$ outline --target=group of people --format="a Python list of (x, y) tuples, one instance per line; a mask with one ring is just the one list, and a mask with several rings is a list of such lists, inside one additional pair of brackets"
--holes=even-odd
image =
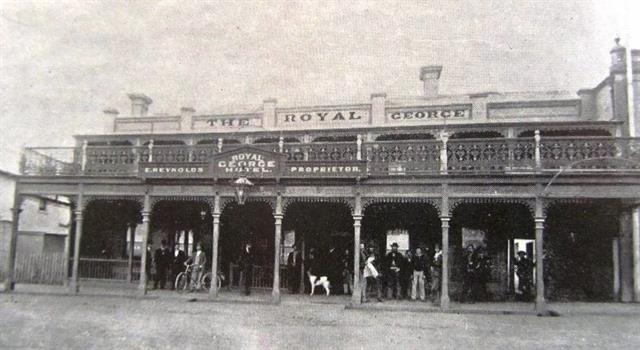
[(462, 285), (462, 289), (459, 301), (463, 303), (467, 302), (484, 301), (488, 300), (489, 296), (487, 285), (491, 277), (491, 260), (485, 247), (481, 246), (476, 248), (473, 244), (469, 244), (466, 248), (463, 261), (462, 272), (463, 281)]
[(390, 252), (383, 257), (379, 257), (374, 246), (361, 249), (362, 291), (362, 302), (368, 302), (370, 294), (374, 292), (378, 301), (383, 301), (383, 296), (390, 299), (406, 299), (426, 301), (428, 295), (433, 303), (439, 303), (442, 272), (442, 252), (439, 245), (436, 245), (433, 254), (429, 254), (428, 250), (423, 247), (417, 247), (414, 252), (407, 250), (404, 255), (398, 250), (398, 243), (392, 243)]
[[(191, 282), (198, 281), (200, 277), (206, 269), (207, 258), (201, 243), (196, 244), (196, 248), (192, 255), (188, 256), (183, 250), (177, 248), (172, 251), (169, 248), (166, 240), (161, 240), (161, 246), (154, 251), (153, 255), (147, 254), (148, 259), (147, 264), (148, 272), (153, 276), (153, 289), (165, 289), (167, 280), (168, 280), (170, 289), (175, 289), (175, 281), (179, 273), (184, 272), (187, 264), (191, 264)], [(196, 285), (192, 283), (192, 290)]]

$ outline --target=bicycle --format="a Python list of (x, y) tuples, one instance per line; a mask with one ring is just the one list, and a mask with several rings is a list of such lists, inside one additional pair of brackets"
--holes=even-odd
[[(185, 271), (179, 273), (177, 277), (176, 276), (175, 287), (176, 291), (183, 292), (187, 290), (192, 284), (192, 271), (193, 267), (192, 264), (187, 264), (185, 270)], [(208, 291), (211, 287), (212, 276), (211, 272), (205, 272), (207, 273), (201, 274), (193, 289), (197, 291), (203, 290)], [(217, 286), (219, 290), (224, 279), (224, 274), (219, 273), (217, 277)]]

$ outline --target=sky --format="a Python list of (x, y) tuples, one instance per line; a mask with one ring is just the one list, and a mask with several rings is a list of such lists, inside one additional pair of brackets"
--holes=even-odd
[(194, 107), (200, 113), (244, 106), (257, 109), (265, 98), (277, 98), (279, 106), (350, 102), (367, 103), (372, 93), (385, 92), (390, 96), (419, 95), (422, 87), (417, 75), (421, 66), (439, 64), (444, 66), (440, 82), (441, 94), (460, 94), (485, 91), (513, 91), (576, 90), (595, 86), (608, 75), (609, 52), (617, 35), (627, 47), (640, 48), (640, 37), (629, 35), (640, 32), (640, 21), (631, 21), (632, 13), (640, 13), (640, 2), (631, 0), (506, 0), (320, 1), (240, 1), (218, 2), (170, 1), (0, 1), (0, 169), (17, 172), (21, 146), (73, 146), (73, 134), (101, 133), (104, 108), (115, 108), (125, 115), (131, 111), (127, 92), (145, 93), (154, 100), (150, 112), (178, 114), (181, 107)]

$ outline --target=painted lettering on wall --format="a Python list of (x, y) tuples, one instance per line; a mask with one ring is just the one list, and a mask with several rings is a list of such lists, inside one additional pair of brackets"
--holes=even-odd
[(251, 118), (211, 118), (206, 120), (206, 122), (209, 126), (218, 127), (240, 127), (247, 126), (251, 125)]
[(216, 164), (219, 170), (225, 173), (251, 173), (255, 174), (262, 173), (271, 173), (277, 168), (277, 162), (273, 159), (266, 159), (263, 155), (251, 152), (244, 152), (242, 153), (234, 154), (228, 159), (218, 160)]
[(441, 121), (446, 119), (461, 120), (470, 118), (470, 107), (466, 106), (447, 106), (443, 107), (426, 107), (387, 111), (387, 122), (395, 123), (400, 122)]
[(338, 110), (316, 111), (294, 112), (278, 112), (278, 125), (286, 127), (317, 125), (356, 124), (369, 122), (369, 109), (352, 109), (350, 110)]

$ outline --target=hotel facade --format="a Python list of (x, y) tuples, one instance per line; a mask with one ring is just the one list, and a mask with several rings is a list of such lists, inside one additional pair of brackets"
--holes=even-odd
[[(372, 93), (370, 100), (355, 104), (288, 107), (270, 98), (254, 109), (221, 114), (200, 113), (186, 106), (176, 115), (148, 115), (153, 100), (144, 94), (129, 94), (132, 114), (125, 116), (110, 108), (103, 112), (104, 134), (75, 136), (75, 148), (25, 148), (15, 194), (13, 223), (17, 223), (24, 196), (67, 196), (73, 203), (73, 227), (65, 252), (70, 277), (64, 281), (74, 293), (81, 287), (83, 258), (128, 259), (129, 281), (137, 280), (142, 293), (147, 290), (147, 243), (155, 248), (163, 238), (173, 247), (191, 250), (195, 241), (205, 244), (214, 277), (220, 270), (233, 277), (236, 258), (243, 242), (253, 242), (262, 279), (254, 283), (271, 289), (274, 301), (279, 301), (287, 282), (283, 263), (293, 243), (307, 252), (332, 246), (345, 250), (355, 266), (352, 303), (360, 304), (360, 257), (362, 244), (371, 244), (383, 252), (389, 232), (406, 234), (408, 249), (422, 246), (430, 250), (438, 243), (443, 249), (442, 309), (459, 296), (461, 281), (460, 263), (465, 246), (472, 243), (486, 247), (492, 262), (490, 285), (492, 299), (509, 300), (514, 291), (513, 258), (520, 249), (528, 252), (535, 262), (536, 310), (544, 311), (547, 300), (602, 300), (639, 301), (640, 157), (639, 52), (616, 45), (611, 51), (610, 73), (595, 87), (572, 93), (554, 91), (511, 93), (490, 92), (451, 96), (438, 93), (442, 66), (424, 66), (418, 74), (425, 86), (422, 96), (395, 98), (382, 93)], [(18, 224), (13, 226), (8, 257), (7, 290), (13, 289)], [(209, 293), (214, 298), (223, 291), (214, 286)], [(136, 240), (144, 246), (133, 249)]]

